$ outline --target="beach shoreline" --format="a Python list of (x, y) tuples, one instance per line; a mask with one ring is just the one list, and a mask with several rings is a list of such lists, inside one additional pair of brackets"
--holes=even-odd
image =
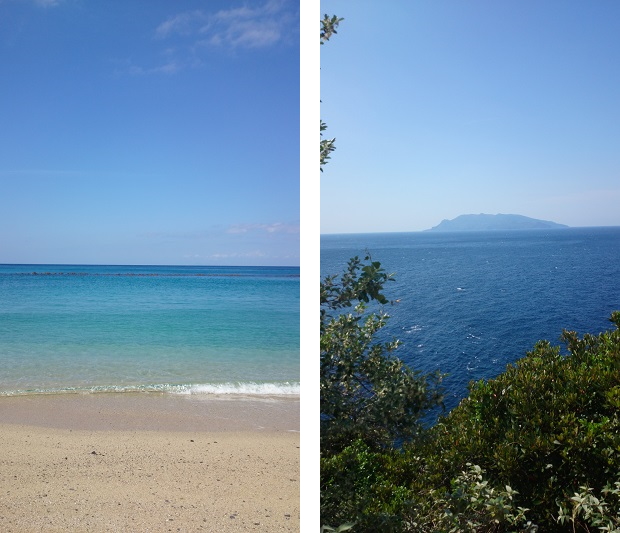
[(8, 423), (64, 429), (113, 430), (227, 431), (282, 431), (299, 432), (299, 396), (215, 395), (200, 394), (192, 395), (145, 392), (126, 392), (120, 393), (107, 392), (103, 393), (74, 393), (21, 395), (0, 397), (0, 424)]
[(148, 393), (97, 393), (0, 397), (0, 442), (3, 452), (0, 462), (0, 530), (9, 532), (46, 531), (299, 531), (299, 397), (242, 397), (182, 396)]

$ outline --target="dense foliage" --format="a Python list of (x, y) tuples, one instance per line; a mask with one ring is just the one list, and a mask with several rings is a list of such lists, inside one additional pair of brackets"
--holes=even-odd
[[(585, 486), (599, 494), (606, 485), (614, 483), (620, 473), (620, 312), (614, 312), (611, 318), (617, 329), (595, 336), (586, 334), (581, 340), (575, 332), (563, 332), (569, 354), (561, 355), (559, 347), (553, 347), (547, 342), (539, 342), (530, 353), (495, 379), (476, 383), (470, 387), (469, 397), (434, 427), (431, 436), (433, 448), (426, 461), (440, 465), (444, 484), (462, 469), (467, 461), (479, 465), (499, 484), (508, 484), (519, 492), (519, 501), (530, 509), (544, 531), (564, 530), (556, 524), (558, 506), (569, 502), (571, 497)], [(614, 506), (613, 513), (620, 511), (620, 507)]]
[(321, 465), (322, 517), (326, 523), (356, 522), (353, 531), (490, 532), (620, 531), (620, 312), (614, 312), (610, 320), (617, 326), (614, 330), (580, 338), (575, 332), (563, 332), (567, 353), (545, 342), (539, 342), (533, 350), (495, 379), (470, 384), (470, 395), (423, 436), (400, 448), (374, 449), (361, 441), (352, 442), (340, 452), (323, 456)]

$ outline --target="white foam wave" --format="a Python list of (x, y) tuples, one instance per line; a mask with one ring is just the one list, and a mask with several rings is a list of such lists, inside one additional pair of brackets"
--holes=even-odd
[(283, 395), (300, 395), (300, 383), (265, 383), (243, 382), (241, 383), (198, 384), (189, 386), (183, 390), (177, 390), (176, 392), (182, 394), (209, 394), (224, 395), (228, 394), (251, 395), (269, 396), (274, 395), (278, 396)]
[(155, 392), (185, 395), (234, 395), (257, 396), (283, 396), (287, 395), (296, 396), (300, 395), (300, 384), (296, 382), (268, 383), (242, 382), (234, 383), (228, 382), (226, 383), (194, 384), (162, 384), (118, 386), (67, 387), (53, 388), (44, 388), (24, 390), (20, 389), (0, 391), (0, 396), (12, 396), (38, 394), (99, 393)]

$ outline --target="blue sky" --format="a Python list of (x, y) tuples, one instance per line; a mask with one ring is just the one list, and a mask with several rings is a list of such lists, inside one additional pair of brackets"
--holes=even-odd
[(576, 226), (620, 226), (620, 44), (618, 37), (620, 3), (610, 0), (591, 2), (557, 0), (533, 1), (398, 0), (381, 5), (367, 0), (322, 0), (320, 12), (345, 18), (334, 38), (321, 48), (321, 117), (328, 125), (327, 137), (335, 137), (337, 148), (321, 176), (321, 233), (422, 231), (464, 213), (514, 213)]
[(0, 0), (0, 67), (2, 74), (0, 118), (0, 263), (299, 265), (299, 3), (293, 0), (221, 1), (165, 0), (92, 2), (88, 0)]

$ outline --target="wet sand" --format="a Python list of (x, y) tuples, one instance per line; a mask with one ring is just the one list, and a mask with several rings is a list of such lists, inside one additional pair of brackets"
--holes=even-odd
[(262, 399), (177, 397), (151, 394), (106, 394), (0, 397), (0, 532), (54, 531), (98, 532), (109, 531), (299, 531), (299, 398)]

